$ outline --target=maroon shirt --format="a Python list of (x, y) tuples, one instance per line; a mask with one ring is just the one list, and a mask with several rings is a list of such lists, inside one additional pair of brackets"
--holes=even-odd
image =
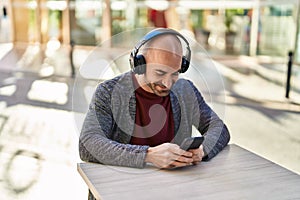
[[(159, 145), (163, 143), (170, 142), (174, 137), (174, 123), (170, 99), (170, 95), (163, 97), (158, 96), (154, 93), (150, 93), (146, 91), (140, 87), (136, 87), (137, 88), (135, 92), (136, 100), (136, 111), (135, 126), (133, 135), (130, 142), (131, 144), (140, 145), (148, 145), (152, 147)], [(136, 79), (133, 75), (133, 79), (135, 86), (139, 85), (138, 84)]]

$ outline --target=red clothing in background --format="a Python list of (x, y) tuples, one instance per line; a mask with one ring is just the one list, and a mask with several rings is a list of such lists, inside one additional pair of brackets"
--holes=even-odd
[(148, 12), (148, 16), (150, 21), (152, 22), (155, 27), (158, 27), (167, 28), (167, 24), (165, 16), (165, 13), (166, 12), (157, 10), (151, 9)]

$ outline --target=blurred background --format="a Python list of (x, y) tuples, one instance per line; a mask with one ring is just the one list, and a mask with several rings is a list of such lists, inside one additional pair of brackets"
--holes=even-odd
[[(0, 167), (0, 199), (86, 199), (88, 190), (86, 185), (77, 172), (76, 164), (80, 161), (77, 148), (80, 126), (94, 88), (99, 82), (128, 70), (128, 56), (137, 41), (147, 32), (155, 27), (168, 27), (179, 31), (189, 39), (193, 53), (191, 75), (195, 69), (199, 70), (202, 77), (193, 76), (193, 80), (203, 80), (205, 87), (200, 84), (200, 88), (206, 99), (223, 119), (230, 129), (232, 137), (231, 143), (235, 143), (300, 175), (300, 129), (298, 124), (300, 120), (300, 42), (299, 38), (300, 0), (152, 0), (67, 0), (63, 1), (47, 0), (0, 0)], [(212, 92), (209, 88), (217, 85), (221, 88)]]

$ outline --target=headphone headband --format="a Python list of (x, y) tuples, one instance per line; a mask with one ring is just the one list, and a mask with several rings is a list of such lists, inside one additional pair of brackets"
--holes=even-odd
[(160, 35), (169, 34), (176, 35), (180, 37), (180, 38), (184, 40), (187, 45), (188, 49), (189, 47), (189, 43), (185, 37), (178, 32), (174, 30), (165, 28), (158, 28), (151, 31), (143, 37), (135, 47), (135, 48), (137, 51), (136, 53), (138, 53), (138, 50), (147, 42), (152, 39)]
[[(138, 56), (138, 52), (141, 47), (146, 43), (152, 39), (158, 36), (167, 34), (179, 36), (186, 44), (187, 46), (187, 53), (186, 55), (182, 57), (182, 63), (180, 72), (183, 73), (188, 69), (190, 63), (191, 53), (189, 43), (185, 37), (178, 32), (172, 29), (164, 28), (158, 28), (151, 31), (144, 36), (136, 45), (131, 53), (130, 58), (130, 64), (133, 71), (138, 74), (142, 74), (145, 73), (145, 67), (146, 63), (145, 58), (141, 55)], [(138, 69), (138, 68), (142, 68), (143, 69)]]

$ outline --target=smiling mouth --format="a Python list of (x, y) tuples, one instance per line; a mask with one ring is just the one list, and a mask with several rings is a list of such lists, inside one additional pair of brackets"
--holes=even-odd
[(170, 90), (163, 88), (165, 89), (161, 89), (157, 91), (160, 93), (169, 93), (170, 91)]
[(167, 91), (169, 91), (165, 86), (158, 84), (154, 85), (159, 88), (162, 92)]
[(165, 96), (166, 95), (170, 93), (170, 91), (167, 87), (163, 85), (158, 83), (154, 83), (152, 87), (154, 89), (152, 89), (154, 93), (161, 94)]

